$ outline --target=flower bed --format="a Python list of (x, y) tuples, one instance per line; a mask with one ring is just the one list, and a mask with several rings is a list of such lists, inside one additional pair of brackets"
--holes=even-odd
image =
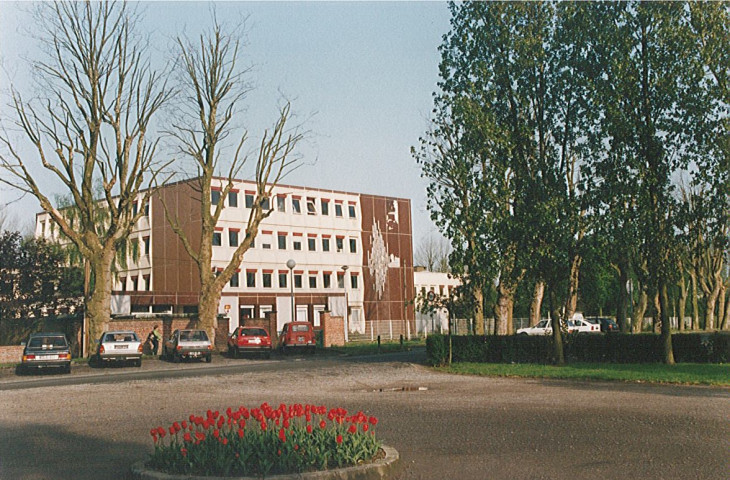
[(209, 409), (204, 416), (190, 415), (187, 420), (177, 421), (166, 429), (161, 426), (149, 430), (156, 448), (146, 466), (166, 473), (217, 476), (259, 476), (339, 468), (368, 462), (376, 458), (381, 446), (375, 435), (374, 429), (378, 419), (360, 412), (351, 416), (342, 408), (296, 404), (288, 405), (282, 404), (276, 409), (264, 402), (260, 407), (249, 409), (242, 406), (235, 410), (228, 408), (224, 414)]

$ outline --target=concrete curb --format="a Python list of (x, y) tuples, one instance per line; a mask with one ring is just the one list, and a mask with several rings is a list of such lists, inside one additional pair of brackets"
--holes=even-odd
[[(269, 476), (264, 477), (269, 480), (374, 480), (387, 478), (396, 472), (399, 462), (399, 453), (394, 448), (383, 445), (382, 448), (385, 453), (385, 457), (368, 464), (360, 465), (333, 470)], [(140, 480), (259, 480), (263, 477), (220, 477), (198, 476), (168, 474), (147, 469), (144, 461), (132, 464), (131, 471), (134, 478)]]

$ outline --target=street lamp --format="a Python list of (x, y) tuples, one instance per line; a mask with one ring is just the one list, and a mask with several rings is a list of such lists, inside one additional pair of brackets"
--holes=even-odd
[(345, 341), (347, 342), (349, 339), (349, 306), (345, 276), (347, 271), (350, 268), (346, 265), (343, 265), (340, 269), (344, 272), (343, 277), (343, 285), (345, 297), (345, 312), (344, 319)]
[(295, 309), (294, 288), (294, 284), (293, 269), (296, 265), (296, 263), (293, 259), (289, 259), (286, 263), (286, 265), (290, 270), (291, 295), (291, 302), (292, 320), (290, 321), (295, 321)]

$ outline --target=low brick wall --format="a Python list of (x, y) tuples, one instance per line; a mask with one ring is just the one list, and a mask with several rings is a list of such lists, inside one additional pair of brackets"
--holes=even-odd
[[(124, 317), (111, 319), (108, 325), (109, 330), (132, 330), (145, 342), (147, 337), (155, 325), (159, 326), (163, 339), (167, 338), (177, 329), (198, 329), (198, 317), (183, 317), (163, 316), (155, 318), (134, 318)], [(226, 349), (229, 324), (229, 318), (219, 318), (217, 322), (217, 326), (215, 330), (215, 336), (213, 340), (215, 348), (220, 351)], [(145, 343), (144, 349), (144, 354), (151, 354), (150, 345)], [(160, 345), (158, 353), (161, 353), (162, 345)]]
[(5, 364), (20, 363), (24, 347), (22, 346), (0, 346), (0, 364)]

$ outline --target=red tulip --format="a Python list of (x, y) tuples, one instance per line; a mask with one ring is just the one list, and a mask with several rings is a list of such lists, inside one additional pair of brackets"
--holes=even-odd
[(342, 435), (338, 435), (336, 438), (336, 440), (337, 444), (341, 444), (343, 440), (343, 439)]
[(321, 420), (319, 424), (319, 425), (321, 429), (325, 429), (326, 427), (326, 422), (323, 420)]

